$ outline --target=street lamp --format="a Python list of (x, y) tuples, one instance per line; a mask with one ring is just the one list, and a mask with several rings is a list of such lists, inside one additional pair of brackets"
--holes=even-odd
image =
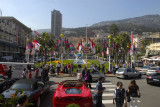
[(110, 41), (112, 37), (110, 36), (112, 35), (108, 35), (109, 43), (109, 70), (111, 73), (111, 67), (110, 56), (111, 56), (110, 53), (111, 53), (110, 50)]
[(61, 53), (61, 69), (62, 71), (63, 59), (63, 52), (64, 50), (62, 44), (63, 46), (63, 39), (64, 35), (62, 33), (60, 36), (62, 39), (61, 50), (62, 48)]

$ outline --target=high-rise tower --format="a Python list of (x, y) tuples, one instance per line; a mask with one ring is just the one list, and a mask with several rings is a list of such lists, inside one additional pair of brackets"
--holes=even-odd
[(57, 38), (59, 37), (62, 31), (62, 13), (61, 15), (60, 11), (54, 10), (52, 11), (51, 12), (51, 34)]

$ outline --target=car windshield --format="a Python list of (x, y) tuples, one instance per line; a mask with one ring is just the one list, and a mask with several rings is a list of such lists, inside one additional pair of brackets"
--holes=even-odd
[(12, 85), (11, 89), (16, 90), (20, 89), (27, 90), (31, 90), (32, 89), (32, 85), (31, 84), (27, 84), (17, 83), (13, 85)]
[(70, 89), (66, 89), (65, 92), (67, 94), (81, 94), (82, 89), (81, 91), (81, 89), (73, 88), (68, 88)]
[(121, 68), (117, 70), (119, 71), (117, 72), (124, 72), (126, 70)]
[(151, 68), (148, 70), (157, 70), (157, 68)]
[(149, 66), (145, 66), (141, 69), (146, 69), (151, 68)]

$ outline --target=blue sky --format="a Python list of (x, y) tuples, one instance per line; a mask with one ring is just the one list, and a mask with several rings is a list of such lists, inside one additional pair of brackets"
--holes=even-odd
[(14, 17), (33, 30), (50, 28), (51, 26), (51, 13), (54, 9), (59, 10), (62, 14), (62, 26), (65, 27), (69, 28), (84, 27), (87, 23), (89, 27), (90, 26), (95, 23), (97, 23), (103, 21), (118, 20), (146, 15), (153, 14), (160, 14), (160, 0), (0, 0), (0, 8), (2, 12), (2, 16), (12, 16)]

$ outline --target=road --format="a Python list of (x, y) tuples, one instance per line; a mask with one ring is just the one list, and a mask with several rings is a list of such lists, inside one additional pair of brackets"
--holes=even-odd
[[(159, 98), (160, 100), (160, 88), (159, 86), (149, 85), (146, 82), (146, 76), (142, 76), (142, 78), (140, 79), (136, 79), (136, 81), (140, 89), (141, 95), (142, 95), (138, 102), (139, 107), (160, 107)], [(116, 84), (118, 81), (122, 81), (123, 82), (123, 86), (126, 90), (127, 89), (129, 84), (131, 80), (131, 79), (126, 80), (122, 79), (119, 79), (115, 77), (106, 77), (106, 79), (104, 83), (103, 84), (104, 87), (106, 87), (106, 89), (104, 93), (103, 94), (103, 101), (102, 99), (103, 105), (105, 107), (115, 107), (114, 103), (113, 105), (112, 102), (114, 89), (116, 88)], [(52, 105), (52, 99), (54, 91), (57, 87), (57, 84), (54, 83), (59, 82), (65, 80), (72, 80), (77, 78), (75, 77), (52, 77), (50, 78), (51, 86), (51, 90), (50, 94), (47, 95), (42, 98), (41, 103), (41, 107), (54, 107)], [(95, 88), (95, 84), (97, 83), (92, 83), (93, 90), (92, 88), (91, 92), (93, 93), (94, 96)], [(47, 106), (46, 105), (47, 103)], [(129, 107), (129, 104), (128, 105)]]

